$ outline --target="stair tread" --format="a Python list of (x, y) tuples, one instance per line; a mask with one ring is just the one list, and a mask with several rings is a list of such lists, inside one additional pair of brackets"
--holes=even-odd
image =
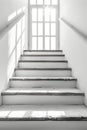
[(73, 96), (71, 95), (76, 96), (80, 95), (84, 96), (84, 93), (78, 89), (76, 88), (70, 89), (72, 88), (64, 88), (66, 89), (62, 88), (63, 89), (57, 88), (45, 88), (41, 87), (43, 88), (9, 88), (1, 93), (3, 94), (1, 95), (52, 95), (57, 96), (55, 95), (60, 95)]
[(51, 121), (49, 120), (56, 121), (87, 121), (87, 107), (83, 105), (2, 105), (0, 108), (0, 121)]

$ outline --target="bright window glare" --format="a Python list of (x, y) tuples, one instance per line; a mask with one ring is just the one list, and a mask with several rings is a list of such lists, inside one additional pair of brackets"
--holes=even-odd
[(55, 36), (56, 34), (56, 23), (52, 23), (51, 26), (51, 35)]
[(32, 35), (37, 35), (37, 23), (32, 23)]
[(32, 10), (32, 21), (37, 21), (37, 10), (38, 9), (34, 8)]
[(51, 50), (56, 50), (56, 37), (51, 37)]
[(40, 5), (44, 4), (43, 3), (43, 0), (37, 0), (37, 4)]
[(50, 48), (49, 49), (50, 45), (50, 39), (51, 38), (47, 37), (45, 39), (45, 50), (49, 50)]
[(46, 7), (45, 10), (45, 21), (50, 21), (50, 8)]
[(43, 21), (43, 9), (39, 8), (41, 9), (38, 9), (38, 21)]
[(42, 50), (43, 48), (43, 37), (39, 37), (38, 40), (38, 50)]
[(50, 5), (50, 0), (44, 0), (44, 4), (46, 5)]
[(58, 4), (58, 0), (52, 0), (52, 5), (57, 5)]
[(50, 35), (50, 25), (51, 24), (47, 23), (45, 25), (45, 35)]
[(52, 8), (51, 9), (51, 21), (56, 21), (56, 9)]
[(38, 23), (38, 35), (43, 35), (43, 24), (42, 23)]
[(32, 37), (32, 50), (37, 50), (37, 37)]
[(36, 0), (30, 0), (30, 4), (33, 5), (37, 4), (36, 3)]

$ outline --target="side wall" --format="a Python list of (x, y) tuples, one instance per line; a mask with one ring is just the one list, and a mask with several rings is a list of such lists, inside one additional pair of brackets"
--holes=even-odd
[[(73, 76), (75, 76), (78, 80), (78, 86), (81, 90), (85, 92), (86, 97), (85, 100), (86, 105), (87, 103), (87, 38), (85, 38), (81, 36), (74, 30), (68, 26), (63, 22), (60, 22), (60, 45), (61, 49), (63, 49), (66, 56), (69, 61), (69, 66), (72, 67), (73, 71)], [(83, 32), (86, 36), (87, 34), (87, 18), (86, 14), (87, 10), (87, 0), (60, 0), (60, 6), (61, 18), (65, 19), (66, 20), (81, 32)]]
[[(8, 36), (9, 38), (9, 34), (7, 34), (1, 39), (0, 40), (0, 94), (1, 92), (1, 91), (7, 87), (8, 77), (7, 70), (8, 72), (8, 66), (9, 52), (8, 53), (10, 46), (8, 42), (9, 40)], [(8, 24), (8, 19), (12, 14), (20, 9), (20, 8), (27, 7), (27, 0), (0, 0), (0, 30), (2, 30), (2, 28)], [(0, 105), (2, 102), (1, 96), (0, 95)], [(11, 43), (13, 42), (11, 41), (10, 41)]]

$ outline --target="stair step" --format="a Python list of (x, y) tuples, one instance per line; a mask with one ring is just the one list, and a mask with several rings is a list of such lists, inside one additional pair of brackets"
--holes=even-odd
[(39, 61), (48, 60), (46, 61), (51, 60), (55, 61), (58, 60), (62, 60), (60, 61), (65, 60), (65, 55), (64, 54), (58, 55), (59, 54), (54, 55), (56, 54), (52, 55), (46, 55), (48, 54), (41, 55), (37, 55), (39, 54), (35, 55), (29, 54), (31, 55), (21, 55), (21, 59), (24, 60), (38, 60), (36, 61), (41, 60)]
[(72, 76), (72, 69), (70, 68), (19, 68), (15, 69), (15, 76), (24, 77), (41, 77), (39, 76), (44, 77), (59, 77), (57, 76), (62, 77), (67, 77)]
[(58, 88), (54, 89), (40, 88), (33, 89), (35, 88), (30, 89), (28, 88), (10, 88), (8, 89), (3, 92), (2, 91), (3, 100), (3, 104), (14, 104), (12, 105), (17, 104), (34, 104), (32, 105), (37, 104), (47, 104), (51, 105), (57, 104), (61, 105), (59, 104), (84, 104), (84, 93), (77, 89), (78, 88), (72, 89), (56, 89)]
[[(71, 121), (87, 121), (87, 107), (86, 107), (83, 105), (2, 105), (4, 106), (0, 107), (0, 121), (53, 121), (57, 121), (57, 123), (60, 121), (69, 121), (69, 125)], [(52, 122), (54, 123), (56, 122)], [(86, 130), (85, 128), (84, 130)]]
[(63, 51), (61, 50), (43, 50), (45, 51), (41, 50), (42, 51), (38, 50), (24, 50), (24, 54), (27, 55), (32, 55), (30, 54), (35, 55), (46, 55), (44, 54), (49, 55), (59, 55), (63, 54)]
[(42, 61), (38, 60), (40, 61), (34, 60), (36, 61), (32, 60), (31, 61), (29, 60), (19, 60), (19, 67), (22, 68), (36, 68), (34, 67), (39, 68), (67, 68), (68, 66), (68, 61), (67, 60), (59, 61), (51, 61), (53, 60), (49, 61), (46, 60)]
[(30, 87), (28, 88), (35, 87), (44, 87), (48, 88), (46, 87), (54, 88), (52, 87), (57, 88), (55, 87), (59, 88), (63, 87), (64, 88), (68, 88), (66, 87), (70, 88), (74, 87), (75, 88), (76, 87), (77, 79), (72, 77), (14, 77), (10, 79), (9, 86), (12, 87)]

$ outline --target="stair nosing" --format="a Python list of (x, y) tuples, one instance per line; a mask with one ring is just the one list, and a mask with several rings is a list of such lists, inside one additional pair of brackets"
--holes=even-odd
[(15, 68), (15, 71), (20, 70), (32, 70), (30, 71), (34, 70), (43, 71), (43, 70), (48, 71), (52, 71), (50, 70), (54, 71), (52, 70), (58, 70), (65, 71), (63, 70), (68, 71), (66, 70), (71, 71), (73, 69), (71, 68), (22, 68), (18, 67), (20, 68)]
[(47, 63), (45, 62), (49, 63), (51, 62), (54, 63), (58, 63), (56, 62), (61, 63), (68, 63), (68, 61), (66, 60), (55, 60), (57, 61), (51, 60), (19, 60), (19, 63), (24, 62), (39, 62), (37, 63), (42, 62)]
[(57, 57), (64, 57), (66, 55), (62, 54), (56, 54), (54, 55), (50, 54), (52, 55), (42, 54), (44, 55), (40, 54), (35, 54), (37, 55), (33, 54), (34, 55), (30, 54), (24, 54), (20, 56), (25, 57), (31, 57), (29, 56), (34, 57), (52, 57), (50, 56)]
[(46, 80), (49, 80), (54, 81), (52, 80), (57, 81), (57, 80), (62, 81), (77, 81), (77, 79), (72, 77), (64, 77), (66, 78), (60, 77), (13, 77), (9, 79), (11, 80), (9, 81), (16, 80), (27, 81), (31, 80), (31, 81), (35, 80), (39, 81), (37, 80), (44, 80), (42, 81)]
[(41, 118), (37, 117), (29, 117), (31, 118), (27, 117), (23, 117), (17, 118), (19, 117), (15, 118), (17, 117), (11, 117), (13, 118), (9, 117), (11, 118), (7, 117), (5, 118), (0, 118), (0, 121), (12, 121), (10, 122), (17, 121), (37, 121), (35, 122), (40, 121), (70, 121), (68, 122), (73, 121), (87, 121), (87, 117), (62, 117), (54, 118), (56, 117), (52, 118), (54, 117), (48, 118), (50, 117), (41, 117), (43, 118), (39, 117)]
[(84, 93), (70, 93), (72, 92), (68, 93), (70, 92), (62, 93), (64, 92), (60, 93), (38, 93), (40, 92), (35, 93), (31, 92), (33, 93), (20, 92), (22, 93), (18, 92), (13, 92), (11, 93), (7, 92), (9, 93), (5, 92), (0, 94), (2, 95), (0, 96), (19, 96), (17, 95), (22, 96), (22, 95), (25, 96), (84, 96)]
[(63, 50), (24, 50), (24, 52), (63, 52)]

